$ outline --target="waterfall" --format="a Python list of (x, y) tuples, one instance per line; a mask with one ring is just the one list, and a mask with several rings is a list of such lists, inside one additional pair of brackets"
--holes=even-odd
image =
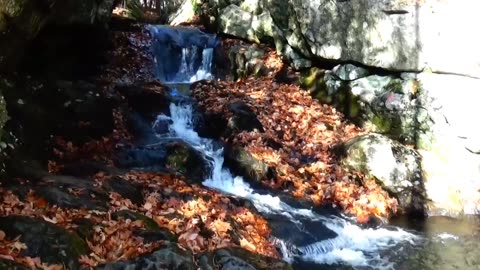
[[(339, 264), (346, 263), (353, 266), (368, 266), (372, 269), (390, 269), (384, 266), (389, 263), (378, 256), (379, 252), (395, 247), (402, 243), (412, 243), (419, 238), (415, 235), (397, 228), (393, 229), (380, 228), (376, 229), (363, 229), (346, 219), (335, 216), (322, 216), (309, 209), (295, 208), (284, 202), (277, 196), (256, 193), (242, 177), (232, 175), (231, 171), (223, 166), (223, 148), (215, 149), (213, 140), (201, 137), (193, 130), (193, 110), (191, 104), (175, 104), (171, 103), (170, 110), (172, 123), (170, 127), (171, 136), (183, 139), (206, 156), (211, 165), (212, 170), (209, 178), (204, 181), (204, 185), (222, 192), (251, 200), (260, 212), (267, 215), (272, 214), (280, 215), (289, 220), (296, 222), (303, 219), (307, 219), (320, 222), (339, 236), (304, 246), (295, 246), (280, 239), (274, 239), (282, 253), (285, 260), (291, 262), (295, 258), (307, 261), (326, 264)], [(161, 115), (162, 119), (167, 116)]]
[[(395, 254), (384, 258), (380, 254), (387, 252), (394, 252), (405, 243), (411, 243), (418, 240), (418, 236), (397, 228), (389, 228), (363, 229), (348, 219), (340, 216), (328, 215), (321, 215), (311, 209), (294, 207), (283, 201), (280, 197), (269, 194), (260, 193), (253, 188), (241, 177), (233, 175), (228, 168), (224, 168), (224, 155), (223, 148), (217, 146), (213, 140), (200, 137), (194, 129), (193, 116), (194, 112), (192, 105), (188, 102), (175, 102), (170, 105), (170, 116), (158, 115), (158, 121), (171, 120), (168, 137), (180, 138), (202, 153), (210, 164), (211, 171), (209, 177), (203, 181), (203, 185), (225, 193), (250, 200), (258, 211), (267, 219), (274, 216), (293, 224), (308, 237), (315, 237), (313, 227), (300, 226), (307, 221), (314, 225), (323, 225), (337, 235), (329, 239), (318, 241), (316, 239), (326, 239), (321, 236), (305, 244), (299, 243), (294, 244), (286, 240), (273, 235), (271, 240), (280, 250), (284, 260), (291, 263), (302, 262), (311, 262), (321, 264), (345, 264), (350, 265), (357, 269), (393, 269), (391, 260)], [(214, 52), (214, 47), (200, 44), (198, 39), (193, 38), (195, 44), (189, 39), (190, 44), (186, 44), (182, 35), (176, 30), (167, 30), (163, 27), (155, 27), (151, 30), (159, 42), (172, 42), (180, 47), (179, 60), (169, 53), (176, 51), (167, 46), (155, 44), (157, 68), (164, 77), (159, 77), (172, 88), (172, 94), (182, 96), (182, 91), (177, 90), (179, 83), (187, 84), (204, 79), (213, 79), (212, 68)], [(178, 64), (174, 67), (169, 66), (167, 62), (171, 58)]]

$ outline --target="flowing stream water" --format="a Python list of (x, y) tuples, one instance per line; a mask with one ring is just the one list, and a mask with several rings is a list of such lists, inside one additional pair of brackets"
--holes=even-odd
[[(177, 68), (170, 68), (170, 74), (164, 70), (158, 72), (160, 79), (170, 86), (172, 95), (180, 97), (170, 105), (170, 115), (158, 115), (158, 121), (163, 121), (168, 117), (171, 121), (168, 137), (175, 137), (183, 140), (204, 154), (212, 169), (210, 177), (203, 182), (204, 186), (232, 195), (250, 200), (260, 213), (268, 220), (276, 224), (271, 241), (276, 244), (284, 259), (293, 264), (295, 269), (392, 269), (396, 270), (423, 269), (480, 269), (480, 254), (478, 222), (469, 220), (457, 221), (446, 218), (432, 218), (425, 222), (406, 220), (398, 220), (395, 226), (391, 225), (374, 228), (365, 228), (340, 214), (306, 208), (301, 205), (277, 195), (253, 188), (241, 177), (233, 175), (223, 164), (223, 149), (213, 140), (200, 137), (194, 129), (194, 108), (185, 86), (202, 79), (213, 79), (212, 62), (215, 48), (195, 43), (189, 44), (178, 29), (157, 26), (150, 29), (154, 37), (160, 36), (162, 44), (154, 44), (154, 50), (156, 59), (157, 67), (163, 68), (162, 61), (171, 61), (177, 63)], [(176, 59), (166, 58), (162, 48), (166, 46), (171, 49), (170, 41), (180, 46)], [(166, 39), (169, 30), (175, 35), (171, 41)], [(191, 32), (185, 35), (191, 40)]]

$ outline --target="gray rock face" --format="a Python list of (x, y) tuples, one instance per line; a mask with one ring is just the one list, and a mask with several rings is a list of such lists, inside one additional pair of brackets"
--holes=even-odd
[[(479, 24), (480, 20), (475, 11), (479, 9), (480, 3), (472, 0), (461, 2), (452, 0), (444, 1), (430, 1), (424, 2), (396, 0), (334, 1), (271, 0), (243, 1), (217, 1), (203, 1), (208, 7), (202, 11), (209, 22), (218, 26), (220, 32), (248, 39), (256, 42), (268, 39), (273, 40), (279, 52), (297, 66), (308, 66), (311, 62), (299, 60), (323, 59), (359, 62), (371, 66), (381, 67), (386, 69), (419, 71), (427, 69), (440, 72), (447, 72), (480, 76), (480, 54), (478, 50), (480, 40), (473, 39), (468, 31), (458, 31), (458, 29), (467, 29), (473, 24)], [(453, 18), (451, 14), (460, 14)], [(446, 55), (445, 51), (454, 52)]]
[[(480, 87), (480, 80), (463, 76), (426, 73), (403, 73), (398, 76), (360, 75), (361, 69), (350, 68), (349, 72), (341, 66), (325, 73), (315, 72), (305, 80), (307, 88), (309, 82), (313, 82), (310, 89), (315, 97), (322, 101), (335, 106), (357, 123), (371, 131), (381, 133), (401, 143), (414, 146), (418, 149), (421, 156), (422, 177), (424, 181), (426, 195), (430, 201), (425, 207), (430, 215), (448, 215), (455, 216), (463, 213), (474, 214), (480, 209), (480, 169), (480, 156), (478, 155), (480, 134), (475, 124), (476, 120), (471, 108), (478, 107), (477, 91)], [(337, 70), (344, 70), (339, 76)], [(344, 80), (349, 78), (358, 78), (353, 80)]]
[(421, 166), (421, 156), (414, 150), (406, 147), (382, 135), (373, 133), (352, 139), (344, 144), (343, 154), (344, 156), (342, 162), (345, 167), (360, 171), (376, 179), (383, 188), (396, 196), (399, 202), (401, 209), (408, 212), (413, 212), (422, 213), (425, 200)]

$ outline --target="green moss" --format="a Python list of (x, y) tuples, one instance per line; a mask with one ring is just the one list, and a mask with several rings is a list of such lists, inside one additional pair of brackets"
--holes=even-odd
[(77, 257), (81, 256), (82, 255), (87, 254), (88, 249), (86, 244), (84, 240), (77, 235), (78, 234), (71, 233), (70, 236), (70, 242), (72, 246), (72, 251), (76, 254), (73, 254)]
[(188, 162), (190, 159), (190, 152), (188, 148), (184, 147), (175, 147), (169, 155), (168, 154), (166, 165), (171, 168), (174, 169), (183, 174), (186, 174), (188, 169)]
[(385, 86), (385, 90), (386, 90), (390, 92), (400, 94), (404, 93), (403, 88), (403, 84), (401, 80), (395, 79), (396, 80), (392, 80)]
[(392, 129), (392, 123), (387, 118), (377, 115), (373, 115), (373, 117), (371, 117), (370, 121), (373, 126), (370, 128), (374, 129), (374, 131), (382, 133), (390, 133), (390, 132)]

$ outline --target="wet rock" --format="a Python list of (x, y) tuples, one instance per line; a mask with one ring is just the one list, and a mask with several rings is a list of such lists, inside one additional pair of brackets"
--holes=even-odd
[(360, 171), (376, 179), (379, 184), (398, 199), (400, 208), (404, 211), (412, 213), (424, 213), (426, 200), (425, 193), (425, 189), (422, 177), (421, 162), (421, 157), (415, 150), (408, 148), (386, 137), (379, 134), (370, 134), (360, 136), (349, 141), (343, 145), (341, 150), (342, 164), (348, 168)]
[(83, 240), (76, 234), (68, 231), (54, 224), (34, 218), (25, 216), (18, 216), (8, 216), (0, 217), (0, 230), (4, 231), (10, 240), (20, 235), (20, 241), (26, 244), (27, 249), (21, 253), (23, 256), (38, 257), (45, 263), (65, 265), (69, 269), (75, 270), (80, 268), (78, 261), (79, 257), (87, 253), (87, 246)]
[(257, 183), (263, 180), (267, 179), (271, 179), (275, 173), (275, 169), (270, 167), (263, 162), (255, 158), (245, 150), (240, 147), (236, 147), (227, 145), (224, 150), (225, 164), (234, 174), (242, 176), (249, 180)]
[(167, 156), (167, 152), (165, 148), (161, 147), (149, 147), (147, 148), (137, 148), (125, 150), (121, 152), (116, 154), (115, 160), (115, 165), (121, 168), (140, 168), (161, 167), (165, 162)]
[(65, 208), (72, 208), (74, 209), (83, 208), (95, 210), (106, 211), (108, 208), (106, 202), (93, 199), (87, 195), (81, 197), (77, 197), (76, 195), (72, 194), (65, 190), (57, 187), (51, 187), (47, 187), (39, 188), (36, 192), (37, 195), (42, 197), (50, 204)]
[(143, 84), (135, 85), (120, 85), (116, 87), (119, 92), (124, 95), (128, 103), (132, 110), (139, 113), (143, 116), (150, 120), (151, 119), (153, 120), (155, 116), (159, 113), (169, 113), (169, 108), (170, 100), (167, 94), (166, 87), (161, 84), (157, 82), (151, 82)]
[[(219, 269), (226, 270), (265, 270), (269, 269), (290, 270), (292, 269), (289, 264), (281, 260), (256, 254), (241, 248), (225, 248), (223, 249), (219, 249), (208, 255), (208, 260), (211, 266), (219, 266)], [(201, 268), (204, 269), (209, 269), (207, 268)]]
[(148, 170), (157, 170), (179, 174), (184, 176), (186, 180), (195, 183), (201, 183), (207, 176), (210, 170), (210, 166), (201, 152), (198, 151), (187, 143), (181, 140), (173, 139), (164, 139), (157, 143), (146, 147), (132, 149), (126, 150), (118, 154), (115, 161), (116, 165), (125, 168), (138, 168)]
[(274, 215), (270, 215), (266, 217), (271, 228), (273, 236), (284, 241), (289, 246), (290, 246), (294, 249), (290, 251), (296, 253), (296, 248), (309, 245), (321, 241), (328, 239), (334, 238), (338, 235), (328, 228), (320, 221), (315, 221), (308, 219), (303, 219), (292, 221), (283, 216)]
[(166, 167), (177, 171), (185, 176), (189, 182), (197, 183), (201, 183), (208, 176), (210, 167), (202, 154), (198, 151), (186, 143), (182, 141), (175, 141), (177, 142), (168, 143), (166, 146), (167, 153), (167, 157), (165, 165)]
[(195, 270), (192, 253), (181, 249), (175, 245), (168, 245), (150, 254), (139, 257), (132, 260), (126, 261), (122, 261), (101, 265), (96, 268), (98, 270), (112, 270), (135, 269), (158, 269), (181, 270)]
[(143, 203), (144, 199), (141, 186), (135, 184), (119, 177), (114, 177), (107, 182), (105, 187), (107, 190), (111, 190), (116, 192), (118, 193), (123, 197), (130, 200), (133, 203), (139, 205)]
[(227, 127), (233, 132), (250, 131), (258, 130), (260, 132), (264, 132), (263, 126), (251, 108), (246, 104), (242, 102), (234, 102), (228, 105), (229, 110), (233, 115), (228, 121)]
[(163, 135), (169, 133), (170, 130), (169, 127), (173, 122), (170, 117), (162, 114), (158, 116), (157, 115), (156, 121), (155, 121), (153, 126), (153, 130), (156, 135)]
[(196, 115), (195, 127), (194, 128), (197, 133), (202, 137), (207, 138), (219, 139), (224, 133), (227, 128), (227, 120), (224, 115), (208, 112), (204, 112), (206, 113)]

